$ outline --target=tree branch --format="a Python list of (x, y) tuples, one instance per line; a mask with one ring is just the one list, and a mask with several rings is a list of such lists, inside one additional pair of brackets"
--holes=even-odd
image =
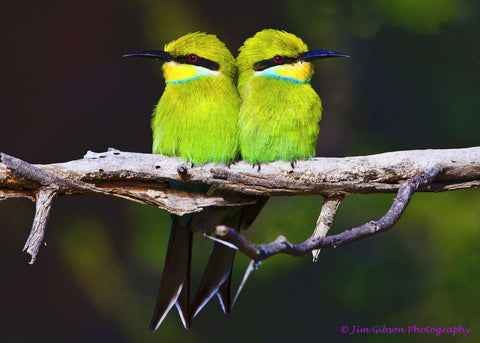
[[(113, 149), (103, 153), (88, 152), (83, 159), (62, 163), (34, 166), (64, 179), (82, 181), (94, 187), (91, 191), (98, 192), (101, 188), (110, 195), (121, 196), (119, 189), (131, 189), (125, 186), (141, 186), (157, 191), (160, 187), (163, 196), (174, 193), (167, 189), (165, 182), (180, 182), (203, 183), (239, 194), (259, 196), (319, 194), (325, 196), (338, 194), (395, 193), (402, 182), (429, 169), (436, 164), (443, 170), (434, 183), (422, 191), (443, 191), (476, 187), (480, 186), (480, 147), (462, 149), (418, 150), (391, 152), (376, 155), (340, 158), (315, 158), (297, 162), (294, 169), (288, 162), (274, 162), (262, 165), (260, 171), (243, 161), (239, 161), (229, 166), (208, 163), (200, 166), (187, 166), (181, 159), (159, 155), (123, 152)], [(24, 197), (26, 192), (38, 189), (39, 185), (28, 178), (22, 178), (15, 174), (15, 165), (10, 170), (4, 161), (0, 166), (0, 191), (4, 192), (3, 197), (16, 195)], [(104, 188), (117, 188), (112, 194)], [(8, 163), (8, 156), (2, 153), (2, 161), (6, 158)], [(197, 210), (210, 205), (200, 204)], [(81, 193), (78, 187), (71, 192)], [(172, 213), (180, 210), (173, 206)], [(126, 198), (133, 196), (127, 192)]]
[[(34, 165), (2, 153), (0, 168), (0, 200), (15, 197), (26, 197), (37, 201), (37, 210), (33, 227), (25, 248), (34, 261), (43, 239), (44, 232), (53, 197), (62, 195), (81, 194), (95, 194), (120, 197), (145, 204), (154, 205), (177, 215), (201, 211), (212, 206), (232, 206), (253, 204), (257, 199), (277, 195), (304, 195), (319, 194), (326, 197), (314, 234), (310, 239), (297, 245), (289, 243), (282, 235), (273, 243), (256, 247), (241, 235), (226, 228), (217, 228), (218, 234), (238, 245), (242, 251), (256, 261), (281, 252), (298, 256), (316, 249), (336, 247), (388, 229), (398, 220), (414, 192), (421, 186), (422, 191), (446, 191), (480, 186), (480, 146), (462, 149), (426, 150), (402, 151), (366, 156), (339, 158), (316, 158), (297, 162), (294, 167), (288, 162), (275, 162), (264, 164), (258, 169), (241, 160), (229, 166), (208, 163), (200, 166), (187, 166), (181, 159), (158, 155), (123, 152), (113, 149), (100, 153), (87, 152), (83, 159), (62, 163), (42, 165)], [(381, 219), (333, 236), (325, 236), (344, 196), (355, 193), (392, 193), (398, 191), (398, 196), (390, 211)], [(205, 183), (218, 190), (209, 195), (184, 192), (168, 188), (168, 182)], [(415, 176), (425, 172), (425, 182)]]

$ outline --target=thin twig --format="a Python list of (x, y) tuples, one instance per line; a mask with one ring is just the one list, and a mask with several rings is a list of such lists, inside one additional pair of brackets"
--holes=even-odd
[(377, 221), (371, 221), (361, 226), (350, 229), (338, 234), (329, 236), (314, 238), (310, 238), (303, 242), (298, 244), (294, 244), (290, 242), (283, 236), (279, 236), (274, 242), (257, 246), (249, 241), (234, 229), (223, 226), (218, 226), (216, 231), (217, 235), (228, 242), (233, 244), (238, 247), (240, 251), (256, 262), (257, 264), (262, 261), (276, 254), (283, 253), (299, 257), (315, 249), (334, 248), (346, 244), (389, 230), (401, 217), (416, 190), (432, 183), (435, 178), (441, 171), (440, 167), (434, 166), (425, 173), (413, 177), (402, 184), (392, 205), (386, 214)]
[[(333, 223), (339, 207), (341, 203), (345, 197), (345, 195), (333, 195), (335, 196), (325, 197), (322, 206), (321, 212), (317, 220), (316, 227), (311, 237), (313, 239), (326, 236)], [(321, 249), (313, 249), (312, 252), (313, 258), (313, 262), (317, 262)]]
[(50, 213), (52, 202), (55, 195), (55, 190), (47, 187), (41, 187), (37, 193), (36, 200), (36, 211), (34, 220), (32, 228), (23, 250), (32, 256), (29, 264), (33, 264), (35, 261), (39, 250), (42, 243), (44, 239), (46, 224)]

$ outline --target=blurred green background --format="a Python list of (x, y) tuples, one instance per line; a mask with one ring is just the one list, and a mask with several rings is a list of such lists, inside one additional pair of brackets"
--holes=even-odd
[[(244, 40), (263, 28), (283, 29), (301, 36), (311, 49), (329, 49), (349, 54), (352, 58), (318, 61), (312, 84), (323, 99), (324, 110), (317, 152), (319, 156), (364, 155), (395, 150), (480, 146), (480, 28), (479, 3), (475, 0), (374, 0), (364, 1), (308, 0), (265, 2), (246, 0), (238, 2), (208, 1), (43, 1), (6, 2), (2, 6), (2, 73), (0, 151), (40, 164), (81, 158), (87, 150), (104, 151), (110, 146), (126, 151), (149, 152), (151, 144), (149, 117), (164, 87), (160, 65), (154, 61), (121, 59), (123, 53), (146, 49), (162, 49), (164, 44), (186, 33), (199, 30), (217, 34), (235, 54)], [(0, 274), (0, 342), (300, 342), (387, 342), (461, 342), (480, 341), (480, 250), (480, 190), (416, 195), (403, 217), (391, 232), (334, 250), (323, 251), (319, 263), (313, 264), (309, 256), (300, 259), (281, 255), (266, 261), (251, 277), (232, 314), (224, 317), (215, 298), (196, 319), (191, 330), (184, 330), (174, 309), (154, 335), (147, 330), (160, 280), (169, 228), (169, 213), (123, 200), (100, 197), (67, 197), (55, 199), (46, 237), (35, 266), (28, 265), (28, 256), (21, 251), (33, 218), (35, 205), (26, 199), (0, 202)], [(311, 235), (322, 201), (319, 197), (273, 198), (246, 236), (257, 243), (272, 241), (280, 233), (296, 243)], [(337, 232), (380, 217), (390, 205), (395, 195), (349, 196), (342, 206), (332, 230)], [(461, 325), (473, 329), (468, 337), (445, 335), (344, 335), (339, 332), (343, 325), (367, 327), (384, 324), (389, 327), (427, 326), (448, 327)], [(194, 274), (199, 279), (211, 244), (196, 237)], [(249, 260), (238, 257), (234, 278), (238, 281)]]

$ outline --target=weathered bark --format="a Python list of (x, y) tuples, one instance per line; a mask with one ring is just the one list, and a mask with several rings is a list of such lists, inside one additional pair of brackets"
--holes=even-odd
[[(391, 152), (376, 155), (340, 158), (315, 158), (304, 161), (297, 161), (293, 169), (289, 162), (274, 162), (261, 165), (260, 171), (244, 161), (239, 161), (229, 166), (210, 163), (198, 166), (189, 166), (180, 159), (158, 155), (123, 152), (113, 149), (103, 153), (88, 152), (83, 159), (68, 162), (34, 166), (63, 179), (74, 181), (82, 181), (97, 188), (89, 191), (95, 193), (102, 187), (109, 195), (122, 196), (120, 189), (126, 190), (143, 188), (145, 192), (176, 193), (166, 189), (165, 181), (203, 183), (242, 194), (258, 196), (319, 194), (325, 196), (340, 194), (397, 192), (402, 182), (429, 169), (436, 164), (442, 171), (433, 184), (421, 191), (443, 191), (480, 186), (480, 147), (463, 149), (418, 150)], [(4, 163), (0, 165), (0, 199), (13, 196), (33, 196), (34, 191), (40, 187), (39, 183), (31, 179), (21, 177), (6, 167), (5, 159), (10, 157), (2, 154)], [(87, 189), (63, 187), (63, 194), (80, 193), (89, 193)], [(212, 204), (199, 204), (198, 207), (218, 205)], [(51, 182), (49, 178), (44, 178), (45, 182)], [(124, 196), (129, 197), (128, 191)], [(184, 212), (192, 211), (190, 208)]]

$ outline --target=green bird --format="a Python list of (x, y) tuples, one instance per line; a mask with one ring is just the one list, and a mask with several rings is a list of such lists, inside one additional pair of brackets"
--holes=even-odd
[(322, 101), (310, 85), (314, 70), (312, 60), (331, 57), (348, 57), (347, 55), (331, 51), (321, 50), (309, 51), (307, 45), (299, 38), (293, 34), (278, 30), (264, 29), (245, 41), (236, 60), (239, 75), (238, 80), (238, 88), (241, 99), (239, 118), (239, 141), (241, 158), (254, 165), (278, 160), (294, 162), (298, 159), (306, 159), (315, 156), (320, 121), (322, 113)]
[[(219, 163), (232, 163), (238, 156), (238, 116), (240, 103), (236, 85), (236, 74), (235, 59), (225, 45), (214, 35), (198, 32), (185, 35), (176, 40), (166, 44), (163, 51), (150, 50), (132, 53), (123, 56), (137, 56), (153, 58), (164, 62), (162, 66), (166, 87), (154, 111), (151, 125), (153, 132), (153, 153), (181, 157), (184, 161), (199, 164), (210, 162)], [(156, 305), (150, 326), (150, 331), (156, 331), (171, 308), (175, 303), (185, 328), (190, 328), (192, 316), (190, 305), (190, 280), (193, 215), (178, 216), (173, 214), (167, 253)], [(196, 301), (205, 304), (204, 297), (216, 292), (228, 277), (233, 259), (229, 251), (226, 261), (221, 253), (232, 249), (216, 244), (213, 250), (213, 264), (220, 266), (221, 271), (214, 273), (208, 273)], [(208, 188), (185, 184), (170, 184), (172, 188), (206, 193)], [(226, 211), (220, 211), (220, 221), (226, 216)], [(215, 227), (211, 227), (203, 231), (212, 231)], [(195, 222), (202, 222), (201, 216)], [(223, 294), (228, 294), (226, 289)]]
[[(259, 168), (260, 164), (279, 160), (293, 163), (299, 159), (305, 159), (315, 156), (320, 121), (322, 113), (322, 101), (310, 85), (313, 74), (313, 60), (330, 57), (350, 57), (347, 55), (327, 50), (317, 50), (309, 51), (307, 45), (295, 35), (280, 30), (264, 29), (245, 41), (236, 60), (239, 75), (237, 85), (241, 100), (239, 119), (239, 141), (241, 158)], [(263, 197), (256, 204), (243, 207), (241, 222), (236, 228), (245, 229), (249, 227), (269, 199)], [(253, 268), (250, 265), (235, 296), (234, 303)]]

